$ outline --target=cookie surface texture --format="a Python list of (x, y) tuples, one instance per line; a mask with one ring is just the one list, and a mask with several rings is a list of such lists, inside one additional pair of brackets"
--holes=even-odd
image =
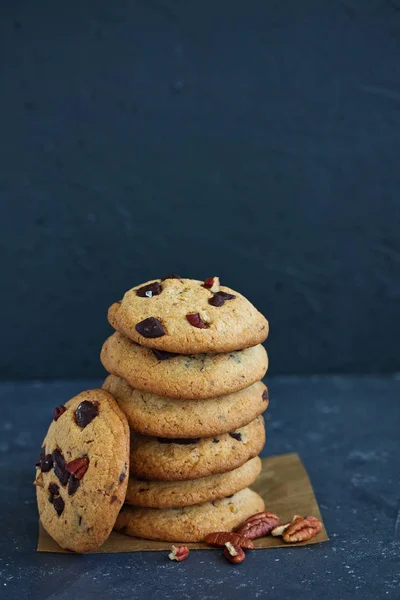
[(210, 438), (176, 439), (150, 437), (131, 433), (131, 464), (130, 471), (134, 476), (151, 480), (172, 481), (179, 481), (196, 479), (219, 473), (223, 473), (237, 468), (253, 457), (259, 454), (265, 444), (265, 433), (263, 416), (259, 416), (249, 424), (232, 432)]
[(141, 507), (164, 508), (174, 508), (205, 503), (230, 496), (247, 487), (252, 485), (261, 471), (261, 461), (258, 457), (254, 457), (236, 469), (226, 473), (214, 475), (190, 481), (167, 482), (161, 481), (145, 481), (137, 479), (132, 476), (129, 479), (125, 503)]
[(121, 302), (112, 304), (108, 312), (108, 320), (113, 327), (132, 340), (142, 345), (167, 351), (188, 354), (228, 352), (257, 345), (263, 342), (267, 337), (269, 329), (268, 321), (244, 296), (225, 286), (219, 286), (217, 277), (211, 288), (205, 287), (205, 282), (191, 279), (173, 278), (162, 280), (153, 280), (135, 287), (126, 292)]
[(170, 509), (142, 508), (136, 508), (125, 505), (116, 522), (115, 529), (121, 533), (141, 538), (157, 540), (189, 542), (201, 542), (208, 533), (219, 531), (230, 531), (237, 527), (250, 516), (264, 510), (264, 501), (258, 494), (247, 488), (230, 497), (189, 507)]
[(139, 433), (146, 435), (177, 438), (198, 437), (208, 437), (232, 431), (249, 423), (266, 410), (268, 406), (268, 392), (266, 386), (261, 382), (257, 382), (249, 387), (237, 392), (228, 395), (193, 402), (182, 399), (169, 398), (134, 389), (124, 380), (111, 374), (104, 382), (103, 387), (113, 395), (121, 409), (127, 417), (131, 429)]
[(239, 351), (221, 354), (175, 355), (166, 359), (158, 357), (152, 349), (140, 346), (117, 332), (104, 342), (101, 353), (101, 362), (107, 371), (124, 379), (133, 388), (172, 398), (203, 399), (226, 395), (245, 388), (262, 379), (268, 369), (268, 356), (263, 346), (259, 345)]

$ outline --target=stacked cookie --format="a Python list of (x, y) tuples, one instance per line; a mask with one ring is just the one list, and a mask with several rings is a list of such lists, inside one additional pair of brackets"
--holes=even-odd
[(248, 517), (264, 509), (264, 501), (249, 488), (260, 472), (261, 462), (258, 456), (266, 440), (262, 414), (268, 405), (268, 391), (261, 381), (267, 370), (268, 358), (262, 343), (268, 335), (268, 322), (247, 299), (231, 289), (221, 286), (216, 276), (202, 282), (172, 275), (128, 290), (121, 302), (111, 305), (108, 315), (109, 321), (116, 331), (103, 345), (100, 359), (109, 374), (102, 387), (113, 395), (128, 421), (131, 431), (130, 474), (124, 508), (119, 514), (115, 528), (132, 536), (170, 541), (202, 541), (209, 531), (232, 530)]

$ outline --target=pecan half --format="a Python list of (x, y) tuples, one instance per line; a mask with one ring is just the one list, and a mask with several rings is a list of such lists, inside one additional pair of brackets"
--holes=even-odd
[(204, 542), (212, 546), (216, 546), (223, 547), (228, 542), (236, 546), (247, 549), (253, 549), (254, 545), (252, 541), (246, 537), (233, 532), (214, 532), (209, 534), (205, 537)]
[(241, 547), (230, 542), (226, 542), (224, 550), (224, 555), (231, 563), (235, 564), (239, 564), (245, 560), (245, 553)]
[(288, 543), (295, 543), (309, 540), (320, 532), (322, 528), (322, 524), (320, 520), (312, 516), (306, 516), (295, 520), (283, 533), (283, 540)]
[(88, 468), (89, 464), (89, 459), (86, 457), (80, 457), (66, 464), (66, 469), (78, 480), (82, 479), (86, 472)]
[(299, 515), (294, 515), (291, 521), (277, 526), (271, 531), (271, 535), (275, 537), (282, 536), (284, 532), (291, 524), (297, 520), (303, 518)]
[(245, 537), (253, 540), (269, 535), (274, 528), (280, 524), (280, 519), (276, 514), (269, 512), (261, 512), (263, 513), (258, 513), (248, 518), (236, 531), (236, 532)]
[(189, 550), (187, 546), (183, 545), (179, 546), (172, 545), (170, 555), (169, 553), (168, 558), (171, 560), (175, 560), (179, 562), (180, 562), (186, 559), (189, 554)]

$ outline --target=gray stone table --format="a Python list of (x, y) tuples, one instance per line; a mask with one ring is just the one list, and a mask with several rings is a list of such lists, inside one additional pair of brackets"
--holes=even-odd
[(34, 463), (54, 407), (83, 389), (98, 386), (98, 381), (77, 381), (0, 383), (2, 410), (0, 445), (0, 532), (0, 598), (37, 599), (168, 599), (249, 598), (298, 599), (331, 598), (400, 599), (400, 521), (399, 517), (400, 411), (400, 377), (389, 378), (321, 377), (268, 379), (271, 401), (267, 417), (267, 443), (264, 453), (268, 455), (294, 451), (299, 453), (310, 475), (330, 538), (329, 542), (308, 547), (267, 550), (248, 553), (245, 563), (235, 567), (222, 558), (220, 551), (193, 552), (184, 564), (169, 561), (165, 552), (103, 555), (77, 555), (41, 554), (36, 552), (37, 518), (33, 481)]

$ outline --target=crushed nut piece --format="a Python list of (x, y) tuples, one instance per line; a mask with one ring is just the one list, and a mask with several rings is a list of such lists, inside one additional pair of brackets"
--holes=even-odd
[(281, 536), (282, 536), (285, 530), (294, 522), (298, 519), (299, 519), (303, 518), (299, 515), (294, 515), (291, 521), (280, 525), (274, 528), (271, 532), (272, 536), (276, 537)]
[(189, 553), (189, 551), (188, 547), (184, 545), (178, 546), (172, 545), (170, 554), (168, 556), (170, 560), (175, 560), (179, 562), (181, 562), (186, 559)]
[(241, 547), (230, 542), (225, 542), (224, 555), (231, 563), (235, 564), (239, 564), (245, 560), (245, 555), (244, 551)]

